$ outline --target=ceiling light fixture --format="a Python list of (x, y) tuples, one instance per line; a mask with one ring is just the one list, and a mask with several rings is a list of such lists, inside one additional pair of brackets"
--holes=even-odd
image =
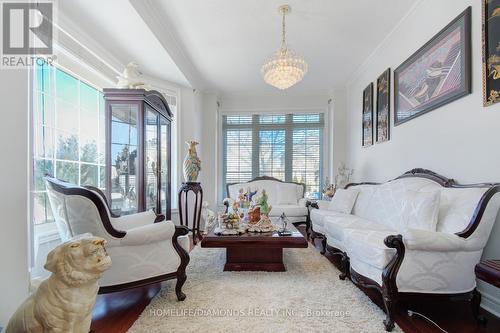
[(308, 69), (308, 66), (303, 57), (299, 55), (287, 46), (286, 39), (285, 20), (285, 16), (291, 12), (291, 7), (288, 5), (283, 5), (278, 8), (280, 13), (282, 14), (282, 37), (280, 49), (271, 56), (264, 64), (261, 69), (262, 74), (265, 82), (279, 89), (284, 90), (294, 85), (302, 80)]

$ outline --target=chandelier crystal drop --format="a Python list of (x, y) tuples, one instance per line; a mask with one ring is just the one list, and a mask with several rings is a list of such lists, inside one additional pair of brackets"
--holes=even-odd
[(262, 74), (265, 82), (279, 89), (283, 90), (292, 86), (301, 81), (307, 72), (308, 66), (303, 57), (299, 55), (287, 46), (286, 41), (285, 16), (289, 13), (291, 9), (289, 5), (284, 5), (279, 7), (279, 10), (282, 15), (282, 37), (280, 49), (271, 56), (264, 64), (261, 69)]

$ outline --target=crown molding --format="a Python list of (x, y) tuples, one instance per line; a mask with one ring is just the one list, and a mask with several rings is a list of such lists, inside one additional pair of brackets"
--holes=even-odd
[(208, 88), (209, 86), (205, 79), (203, 78), (198, 69), (192, 60), (189, 54), (177, 35), (174, 27), (165, 16), (161, 16), (154, 2), (150, 0), (129, 0), (130, 3), (172, 59), (179, 69), (184, 75), (193, 88), (202, 90)]
[(369, 55), (366, 59), (353, 73), (350, 79), (346, 82), (345, 86), (346, 88), (352, 85), (365, 71), (373, 62), (373, 59), (378, 52), (389, 42), (391, 38), (396, 32), (407, 18), (413, 13), (422, 2), (424, 0), (417, 0), (406, 13), (397, 23), (379, 44), (375, 48)]

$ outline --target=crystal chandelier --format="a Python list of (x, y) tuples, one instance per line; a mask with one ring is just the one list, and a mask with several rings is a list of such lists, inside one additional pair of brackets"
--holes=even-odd
[(282, 15), (282, 37), (280, 49), (271, 56), (264, 64), (261, 69), (262, 74), (265, 82), (273, 86), (282, 90), (286, 89), (301, 81), (305, 74), (307, 73), (308, 67), (303, 57), (299, 55), (287, 46), (286, 42), (285, 21), (285, 16), (291, 11), (291, 7), (288, 5), (279, 6), (279, 11)]

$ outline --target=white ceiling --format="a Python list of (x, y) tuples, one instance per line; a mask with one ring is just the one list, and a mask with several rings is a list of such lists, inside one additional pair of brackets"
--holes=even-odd
[(309, 65), (309, 72), (301, 82), (287, 91), (294, 92), (328, 91), (333, 88), (345, 85), (351, 75), (363, 62), (418, 0), (238, 0), (213, 0), (209, 1), (195, 0), (152, 0), (171, 24), (201, 74), (209, 84), (224, 92), (270, 92), (278, 90), (265, 84), (260, 76), (260, 69), (264, 60), (280, 46), (281, 19), (276, 8), (287, 2), (293, 9), (287, 19), (287, 36), (289, 45), (304, 56)]
[(92, 38), (120, 61), (124, 65), (131, 61), (138, 62), (140, 71), (149, 76), (186, 86), (190, 86), (189, 82), (172, 59), (167, 51), (155, 37), (149, 28), (128, 0), (63, 0), (58, 2), (58, 10), (68, 18), (86, 34)]
[(60, 9), (70, 16), (77, 24), (124, 63), (135, 60), (145, 74), (194, 88), (218, 91), (225, 94), (238, 93), (270, 93), (279, 91), (265, 84), (259, 71), (264, 60), (280, 46), (281, 19), (277, 10), (278, 6), (288, 2), (292, 7), (292, 12), (287, 18), (287, 37), (289, 46), (304, 56), (309, 65), (309, 72), (301, 82), (285, 92), (290, 93), (310, 93), (325, 92), (345, 85), (352, 75), (418, 0), (236, 0), (73, 0), (60, 2)]

